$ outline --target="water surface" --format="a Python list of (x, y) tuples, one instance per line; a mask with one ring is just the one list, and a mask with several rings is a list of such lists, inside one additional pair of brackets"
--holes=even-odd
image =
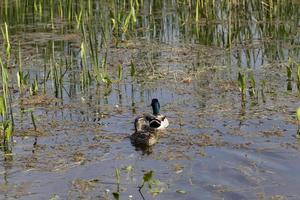
[[(117, 192), (116, 168), (121, 170), (120, 199), (143, 199), (137, 188), (142, 183), (144, 173), (152, 169), (155, 178), (160, 180), (159, 192), (155, 195), (146, 187), (141, 190), (145, 199), (297, 199), (299, 195), (300, 175), (297, 171), (300, 164), (299, 142), (295, 137), (297, 130), (295, 111), (299, 103), (299, 92), (297, 88), (296, 68), (299, 61), (299, 2), (247, 1), (237, 2), (209, 1), (199, 1), (198, 16), (196, 2), (174, 1), (146, 1), (138, 5), (134, 3), (136, 22), (131, 18), (129, 25), (125, 27), (126, 18), (131, 10), (130, 1), (43, 1), (23, 1), (0, 2), (1, 27), (8, 24), (12, 49), (11, 57), (8, 63), (12, 95), (12, 106), (15, 120), (14, 143), (9, 151), (2, 146), (0, 161), (0, 199), (109, 199), (113, 199), (112, 192)], [(133, 120), (139, 113), (150, 112), (151, 98), (158, 98), (161, 103), (161, 112), (168, 116), (170, 125), (154, 146), (142, 149), (132, 146), (129, 137), (133, 132)], [(18, 86), (16, 73), (20, 70), (19, 51), (21, 52), (22, 68), (30, 77), (22, 92)], [(237, 78), (239, 71), (247, 76), (247, 93), (245, 99), (241, 99)], [(250, 75), (255, 78), (257, 92), (254, 98), (250, 95)], [(2, 45), (1, 58), (6, 63), (5, 49), (7, 44), (2, 35), (0, 41)], [(35, 79), (39, 87), (36, 95), (30, 95), (30, 88)], [(288, 81), (286, 66), (292, 66), (293, 78)], [(84, 17), (78, 28), (76, 22), (81, 12)], [(36, 119), (37, 130), (32, 124), (31, 111)], [(132, 166), (133, 170), (125, 171), (127, 166)], [(87, 49), (85, 58), (82, 44)], [(99, 68), (103, 77), (96, 75)], [(115, 26), (112, 19), (119, 21)], [(119, 75), (120, 68), (122, 73), (121, 79)]]

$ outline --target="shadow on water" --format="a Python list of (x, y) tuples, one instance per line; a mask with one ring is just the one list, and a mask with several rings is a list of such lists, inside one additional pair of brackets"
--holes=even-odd
[[(0, 198), (43, 199), (57, 198), (118, 199), (112, 195), (116, 185), (115, 169), (121, 168), (118, 192), (120, 199), (140, 197), (138, 187), (147, 180), (152, 187), (143, 187), (142, 196), (146, 199), (224, 199), (257, 199), (282, 198), (297, 199), (300, 178), (296, 168), (299, 164), (299, 142), (293, 137), (296, 133), (295, 109), (299, 104), (300, 67), (299, 62), (299, 32), (300, 6), (299, 1), (216, 1), (212, 0), (180, 1), (140, 1), (50, 0), (6, 1), (0, 1), (0, 22), (1, 30), (0, 45), (1, 89), (0, 113), (1, 117), (1, 137), (13, 139), (11, 143), (1, 144), (0, 181)], [(133, 120), (138, 114), (150, 112), (149, 102), (155, 97), (161, 101), (161, 112), (167, 115), (170, 123), (167, 133), (158, 139), (154, 146), (142, 146), (131, 144), (130, 136), (133, 131)], [(151, 169), (155, 174), (149, 180), (145, 175)], [(10, 123), (14, 125), (12, 136), (8, 135)]]

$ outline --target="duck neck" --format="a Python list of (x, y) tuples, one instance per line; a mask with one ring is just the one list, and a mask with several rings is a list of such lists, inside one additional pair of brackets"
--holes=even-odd
[(160, 107), (159, 103), (156, 103), (152, 105), (153, 113), (153, 115), (157, 116), (159, 113)]

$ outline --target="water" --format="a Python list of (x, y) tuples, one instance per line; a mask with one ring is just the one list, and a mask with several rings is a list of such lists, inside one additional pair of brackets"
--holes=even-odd
[[(131, 7), (128, 1), (109, 2), (85, 1), (61, 1), (64, 6), (60, 7), (60, 1), (52, 1), (0, 2), (1, 27), (8, 22), (12, 52), (8, 63), (12, 95), (12, 107), (15, 123), (14, 142), (9, 153), (2, 147), (0, 162), (0, 199), (113, 199), (112, 192), (117, 192), (116, 169), (120, 169), (120, 199), (128, 199), (130, 195), (137, 199), (172, 199), (297, 199), (300, 176), (297, 172), (300, 163), (299, 142), (295, 137), (297, 130), (295, 111), (299, 103), (299, 92), (297, 87), (296, 64), (292, 66), (292, 80), (288, 81), (286, 69), (289, 57), (295, 63), (299, 63), (299, 2), (275, 2), (245, 1), (239, 2), (199, 1), (199, 14), (196, 22), (196, 2), (166, 1), (159, 2), (149, 1), (135, 6), (136, 22), (131, 18), (128, 27), (124, 26)], [(143, 148), (134, 147), (128, 138), (134, 131), (133, 120), (138, 114), (151, 111), (149, 106), (153, 97), (160, 99), (162, 112), (168, 116), (171, 125), (154, 146)], [(237, 81), (238, 72), (245, 74), (249, 91), (251, 74), (256, 82), (256, 94), (252, 98), (248, 92), (243, 102)], [(155, 178), (160, 181), (156, 189), (156, 194), (145, 185), (140, 195), (138, 188), (142, 183), (143, 175), (151, 169)], [(17, 83), (19, 44), (23, 71), (31, 75), (21, 93)], [(38, 83), (38, 95), (30, 95), (30, 88), (35, 78)], [(7, 44), (2, 35), (0, 41), (2, 45), (1, 58), (6, 64), (5, 48)], [(78, 30), (76, 26), (81, 9), (84, 14)], [(37, 131), (32, 124), (31, 110), (36, 120)], [(87, 58), (83, 56), (82, 43), (86, 46)], [(119, 22), (113, 26), (113, 20), (118, 18)], [(125, 170), (130, 165), (134, 170)], [(122, 69), (121, 79), (118, 70)]]

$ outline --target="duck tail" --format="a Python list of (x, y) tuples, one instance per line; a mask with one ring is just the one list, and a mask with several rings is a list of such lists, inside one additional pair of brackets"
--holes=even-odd
[(161, 126), (161, 121), (157, 119), (153, 119), (149, 122), (149, 126), (152, 128), (157, 128)]

